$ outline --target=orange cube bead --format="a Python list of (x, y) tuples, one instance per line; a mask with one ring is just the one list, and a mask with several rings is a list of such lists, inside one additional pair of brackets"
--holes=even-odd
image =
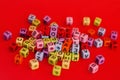
[(95, 35), (95, 30), (93, 29), (89, 29), (88, 32), (89, 35), (91, 36)]
[(104, 46), (110, 46), (111, 41), (110, 38), (104, 38)]
[(18, 54), (16, 55), (15, 56), (15, 60), (14, 60), (16, 64), (22, 64), (23, 60), (23, 57)]

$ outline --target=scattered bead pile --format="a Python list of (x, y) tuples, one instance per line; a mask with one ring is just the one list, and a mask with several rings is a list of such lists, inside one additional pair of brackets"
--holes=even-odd
[[(34, 52), (35, 54), (35, 58), (29, 61), (30, 67), (33, 70), (35, 70), (39, 68), (39, 61), (42, 61), (46, 56), (48, 59), (48, 63), (52, 65), (53, 65), (53, 69), (52, 74), (55, 76), (60, 76), (62, 68), (63, 69), (69, 69), (71, 60), (72, 61), (79, 61), (79, 59), (80, 55), (83, 59), (89, 59), (90, 57), (90, 52), (88, 48), (88, 47), (92, 47), (93, 45), (97, 48), (99, 48), (103, 46), (106, 46), (112, 48), (112, 49), (117, 47), (118, 45), (116, 41), (118, 36), (118, 32), (116, 31), (112, 31), (111, 34), (110, 38), (104, 38), (104, 40), (103, 41), (100, 37), (105, 35), (106, 29), (102, 27), (99, 27), (98, 30), (97, 35), (98, 33), (98, 38), (95, 39), (91, 37), (97, 32), (93, 29), (89, 29), (87, 33), (81, 33), (79, 30), (79, 28), (75, 28), (71, 29), (72, 28), (66, 28), (60, 27), (57, 23), (53, 22), (51, 24), (51, 19), (48, 15), (43, 18), (43, 23), (46, 25), (50, 25), (42, 31), (37, 30), (38, 24), (39, 26), (41, 22), (35, 15), (31, 14), (28, 17), (28, 22), (32, 25), (30, 25), (28, 30), (25, 28), (21, 28), (20, 31), (20, 36), (16, 38), (16, 43), (12, 43), (10, 46), (10, 50), (14, 52), (15, 51), (19, 48), (17, 47), (22, 47), (19, 52), (19, 54), (16, 54), (15, 59), (16, 60), (14, 60), (16, 64), (22, 64), (23, 60), (23, 58), (27, 58), (30, 52)], [(97, 55), (95, 59), (95, 62), (93, 62), (89, 65), (88, 69), (91, 73), (95, 73), (98, 71), (99, 67), (99, 65), (103, 64), (105, 60), (104, 56), (100, 55)], [(5, 40), (9, 40), (12, 36), (12, 33), (9, 31), (7, 31), (3, 33), (3, 35)], [(89, 26), (91, 21), (90, 22), (90, 17), (84, 17), (83, 20), (83, 25), (85, 26)], [(73, 17), (66, 17), (66, 25), (67, 25), (71, 26), (73, 23)], [(94, 26), (100, 26), (102, 19), (98, 17), (96, 17), (94, 21)], [(59, 61), (62, 61), (62, 65), (57, 65), (58, 60)]]

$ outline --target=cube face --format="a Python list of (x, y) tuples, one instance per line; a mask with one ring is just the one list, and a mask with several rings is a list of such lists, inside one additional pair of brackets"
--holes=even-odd
[(34, 30), (31, 35), (32, 35), (33, 38), (40, 38), (40, 32), (39, 32), (36, 30)]
[(33, 25), (38, 26), (39, 26), (40, 22), (41, 23), (39, 19), (34, 19), (32, 22)]
[(63, 59), (64, 53), (62, 51), (58, 51), (57, 54), (58, 60), (62, 61)]
[(64, 60), (70, 60), (71, 62), (71, 53), (69, 51), (68, 53), (64, 53)]
[(31, 23), (32, 23), (33, 20), (37, 18), (36, 17), (34, 14), (30, 14), (28, 17), (28, 22)]
[(64, 59), (63, 58), (62, 64), (62, 68), (65, 69), (69, 69), (70, 67), (70, 60)]
[(90, 57), (90, 51), (88, 49), (84, 49), (80, 52), (82, 53), (82, 58), (85, 59), (89, 59)]
[(30, 67), (32, 70), (35, 70), (39, 68), (39, 64), (38, 60), (34, 59), (32, 59), (29, 61)]
[(25, 40), (23, 43), (23, 47), (28, 48), (29, 48), (30, 41), (29, 40)]
[(88, 35), (84, 33), (83, 32), (80, 36), (80, 40), (83, 44), (84, 43), (88, 41)]
[(51, 21), (51, 17), (47, 15), (43, 18), (44, 23), (47, 24)]
[(96, 73), (98, 71), (99, 67), (97, 64), (93, 62), (93, 63), (90, 64), (88, 68), (88, 70), (92, 73)]
[(51, 55), (48, 59), (48, 63), (52, 65), (55, 65), (57, 63), (58, 59), (58, 57), (54, 55)]
[(80, 49), (80, 45), (78, 44), (74, 44), (76, 43), (72, 44), (72, 53), (79, 53)]
[(76, 38), (72, 37), (73, 44), (79, 44), (79, 39), (74, 39)]
[(54, 76), (60, 76), (61, 74), (61, 66), (55, 65), (54, 65), (52, 73)]
[(66, 25), (72, 25), (73, 23), (73, 17), (66, 17)]
[(95, 35), (96, 31), (93, 29), (89, 29), (88, 32), (89, 36), (91, 36)]
[(94, 39), (90, 37), (88, 39), (88, 46), (92, 47)]
[(41, 39), (37, 39), (36, 41), (36, 45), (37, 49), (42, 49), (44, 46), (43, 40)]
[(51, 42), (47, 44), (48, 48), (48, 52), (50, 52), (55, 51), (55, 47), (54, 43)]
[(94, 46), (98, 48), (102, 47), (103, 46), (103, 42), (102, 39), (98, 38), (94, 40)]
[(55, 47), (56, 52), (57, 51), (61, 51), (62, 49), (62, 45), (63, 43), (59, 41), (60, 42), (56, 42)]
[(23, 60), (23, 57), (18, 54), (16, 54), (14, 60), (16, 64), (22, 64)]
[(83, 20), (83, 25), (85, 26), (89, 26), (90, 24), (90, 17), (84, 17)]
[(16, 43), (18, 46), (22, 46), (23, 44), (23, 40), (25, 39), (21, 37), (17, 37), (16, 39)]
[(51, 38), (56, 38), (57, 36), (58, 25), (53, 25), (55, 26), (51, 26), (50, 35)]
[(25, 28), (21, 28), (20, 31), (20, 36), (22, 37), (26, 37), (27, 35), (27, 29)]
[(117, 40), (118, 36), (118, 32), (116, 31), (112, 31), (111, 34), (111, 36), (110, 36), (112, 40)]
[(101, 26), (98, 30), (98, 36), (104, 36), (104, 35), (106, 31), (106, 29), (102, 27)]
[(100, 26), (101, 22), (102, 22), (102, 19), (98, 17), (96, 17), (94, 21), (94, 26)]
[(97, 55), (95, 61), (98, 65), (100, 65), (104, 63), (105, 61), (105, 59), (103, 55)]
[(36, 30), (36, 26), (32, 25), (29, 26), (29, 31), (33, 31)]
[(9, 31), (5, 31), (3, 34), (3, 36), (4, 40), (8, 40), (12, 38), (12, 33)]
[(35, 51), (35, 47), (37, 47), (31, 42), (30, 44), (29, 42), (28, 49), (33, 52)]
[(35, 55), (35, 59), (39, 60), (37, 61), (42, 61), (44, 57), (44, 53), (42, 52), (37, 51)]
[(25, 58), (28, 56), (29, 52), (30, 51), (26, 48), (21, 48), (20, 53), (21, 56)]
[(75, 39), (79, 39), (80, 37), (80, 32), (73, 32), (73, 38)]
[(79, 61), (79, 53), (73, 53), (71, 54), (72, 56), (71, 60), (74, 61)]
[(110, 38), (104, 38), (104, 46), (108, 46), (106, 47), (110, 46), (111, 41)]

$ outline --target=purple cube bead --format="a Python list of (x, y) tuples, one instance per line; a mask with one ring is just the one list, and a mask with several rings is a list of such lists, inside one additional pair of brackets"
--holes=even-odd
[(20, 36), (22, 37), (26, 37), (27, 33), (27, 29), (25, 28), (21, 28), (20, 31)]
[(3, 34), (4, 39), (7, 40), (11, 39), (12, 37), (12, 33), (9, 31), (5, 31)]
[(44, 23), (47, 24), (51, 21), (51, 17), (47, 16), (46, 15), (43, 19)]
[(104, 56), (100, 55), (97, 55), (95, 61), (98, 65), (99, 65), (103, 64), (105, 60)]
[(47, 48), (43, 48), (44, 57), (48, 57), (49, 53)]
[(116, 31), (112, 31), (111, 34), (111, 38), (112, 40), (116, 40), (118, 36), (118, 32)]
[(94, 39), (90, 37), (88, 39), (88, 46), (92, 47)]

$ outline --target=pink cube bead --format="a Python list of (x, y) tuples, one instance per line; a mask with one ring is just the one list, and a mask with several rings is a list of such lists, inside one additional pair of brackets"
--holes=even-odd
[(93, 63), (90, 64), (88, 68), (88, 70), (92, 73), (96, 73), (98, 71), (99, 67), (97, 64), (93, 62)]

